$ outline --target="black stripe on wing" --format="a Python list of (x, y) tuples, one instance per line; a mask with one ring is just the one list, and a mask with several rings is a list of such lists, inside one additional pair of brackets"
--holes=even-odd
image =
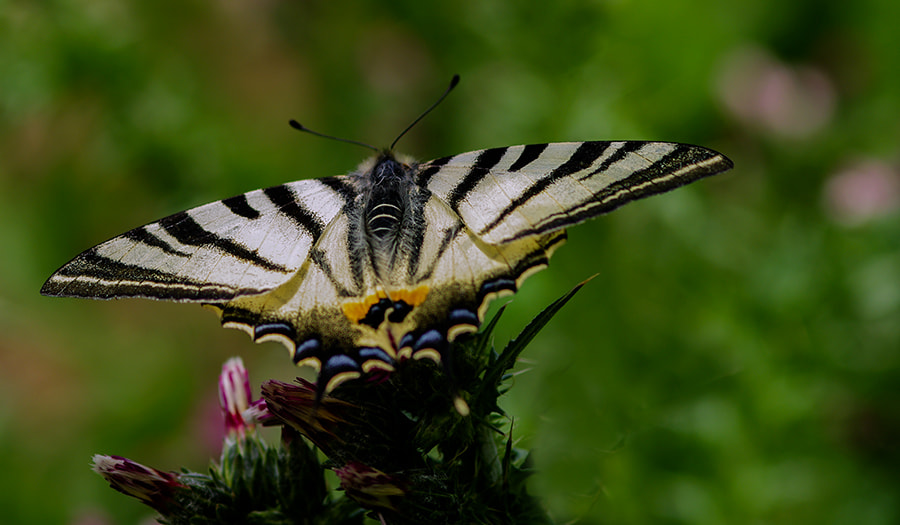
[[(313, 247), (310, 251), (309, 256), (309, 260), (321, 270), (334, 287), (339, 297), (353, 297), (359, 293), (351, 291), (344, 287), (338, 279), (333, 268), (329, 262), (328, 257), (324, 251), (317, 247)], [(358, 289), (361, 285), (362, 280), (360, 276), (359, 283), (354, 282)]]
[(524, 192), (511, 202), (479, 233), (486, 234), (496, 227), (506, 219), (518, 208), (532, 198), (541, 193), (556, 180), (587, 168), (603, 154), (609, 146), (610, 142), (582, 142), (569, 159), (544, 177), (533, 184)]
[(506, 152), (509, 148), (504, 147), (500, 148), (494, 148), (481, 151), (474, 163), (470, 166), (469, 170), (466, 174), (458, 183), (454, 189), (449, 193), (447, 202), (454, 211), (458, 206), (459, 202), (465, 199), (468, 195), (478, 184), (492, 168), (498, 164)]
[[(595, 169), (589, 173), (580, 177), (579, 180), (584, 180), (609, 169), (614, 164), (624, 159), (630, 154), (637, 151), (647, 143), (645, 142), (634, 141), (625, 143), (617, 149)], [(564, 175), (578, 171), (578, 168), (563, 174)], [(583, 169), (591, 165), (589, 164), (579, 169)], [(605, 143), (607, 147), (611, 143)], [(560, 178), (556, 177), (554, 180)]]
[(344, 202), (345, 206), (353, 205), (359, 193), (348, 180), (348, 177), (344, 176), (334, 176), (332, 177), (325, 177), (318, 179), (314, 179), (318, 182), (334, 191), (341, 197)]
[(239, 216), (249, 219), (256, 219), (260, 216), (260, 212), (251, 206), (248, 201), (245, 194), (241, 194), (221, 201), (231, 212)]
[[(234, 288), (195, 280), (165, 272), (125, 263), (97, 254), (95, 247), (81, 254), (53, 275), (40, 290), (43, 295), (105, 299), (116, 297), (144, 297), (161, 299), (219, 301), (233, 298), (237, 292)], [(259, 293), (259, 291), (242, 289), (240, 293)]]
[(152, 233), (148, 231), (146, 226), (141, 226), (122, 234), (122, 237), (150, 246), (158, 248), (170, 255), (182, 257), (190, 257), (190, 254), (179, 250)]
[[(731, 168), (731, 161), (714, 151), (699, 147), (679, 144), (673, 150), (645, 168), (636, 171), (624, 179), (610, 184), (595, 193), (592, 198), (569, 208), (563, 212), (552, 214), (533, 228), (521, 231), (502, 242), (507, 242), (530, 235), (546, 232), (576, 224), (590, 218), (610, 211), (628, 202), (655, 194), (662, 193), (704, 177), (716, 174)], [(519, 207), (540, 194), (556, 181), (590, 167), (608, 148), (611, 142), (586, 142), (581, 144), (567, 161), (530, 187), (502, 210), (500, 214), (479, 232), (482, 236), (494, 229)], [(586, 181), (593, 177), (602, 176), (607, 169), (649, 144), (641, 141), (625, 142), (596, 168), (578, 180)]]
[(283, 273), (289, 273), (289, 269), (261, 256), (255, 251), (250, 250), (246, 247), (229, 239), (222, 237), (215, 233), (204, 228), (192, 218), (188, 210), (171, 215), (161, 220), (157, 223), (180, 243), (189, 246), (213, 246), (219, 250), (239, 259), (266, 269)]
[(279, 212), (293, 220), (299, 226), (309, 233), (313, 240), (313, 245), (319, 239), (325, 226), (318, 217), (300, 203), (297, 200), (290, 188), (285, 185), (281, 185), (264, 189), (263, 192), (272, 203), (278, 208)]
[(426, 190), (418, 188), (413, 193), (411, 200), (413, 204), (409, 209), (409, 216), (405, 219), (405, 223), (408, 229), (408, 234), (405, 238), (406, 249), (409, 256), (407, 268), (407, 275), (411, 279), (418, 273), (420, 264), (421, 254), (421, 248), (425, 240), (427, 224), (425, 216), (425, 211), (430, 193)]
[(447, 229), (440, 243), (437, 253), (431, 259), (426, 270), (417, 278), (423, 281), (431, 278), (435, 269), (442, 258), (447, 249), (461, 232), (465, 232), (465, 230), (462, 226), (462, 223), (458, 223), (453, 227)]
[(455, 156), (449, 156), (433, 160), (427, 163), (426, 167), (418, 172), (416, 179), (416, 184), (421, 187), (426, 187), (435, 174), (441, 171), (442, 167), (450, 162)]
[(519, 171), (527, 166), (539, 157), (542, 152), (546, 149), (548, 145), (546, 142), (542, 144), (532, 144), (524, 146), (521, 155), (513, 162), (508, 171), (514, 172)]
[[(535, 230), (543, 232), (565, 227), (611, 211), (631, 201), (671, 190), (699, 179), (713, 175), (729, 169), (733, 166), (731, 161), (717, 152), (695, 146), (679, 145), (676, 149), (644, 169), (636, 171), (626, 178), (605, 187), (590, 200), (564, 214), (556, 214), (547, 218)], [(673, 175), (680, 170), (688, 170), (677, 176)]]

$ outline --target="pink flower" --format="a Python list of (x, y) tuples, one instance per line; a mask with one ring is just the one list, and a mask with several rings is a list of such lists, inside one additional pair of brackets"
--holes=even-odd
[(835, 221), (850, 226), (861, 224), (867, 221), (887, 214), (900, 208), (900, 172), (883, 161), (872, 159), (866, 159), (854, 162), (830, 177), (825, 186), (823, 198), (825, 207)]
[(792, 65), (781, 62), (762, 48), (737, 49), (728, 55), (719, 75), (718, 84), (719, 97), (727, 110), (739, 121), (750, 127), (784, 137), (804, 139), (822, 129), (831, 121), (836, 104), (836, 91), (831, 80), (822, 70), (806, 65)]
[(163, 514), (175, 504), (174, 495), (175, 491), (186, 486), (178, 481), (178, 476), (174, 473), (160, 471), (140, 464), (119, 456), (99, 455), (93, 457), (93, 470), (105, 478), (112, 488), (124, 494), (134, 497)]
[(251, 393), (248, 374), (240, 357), (230, 358), (223, 366), (219, 379), (219, 402), (225, 417), (226, 440), (241, 440), (247, 432), (251, 432), (255, 429), (255, 425), (245, 421), (243, 413), (250, 408)]

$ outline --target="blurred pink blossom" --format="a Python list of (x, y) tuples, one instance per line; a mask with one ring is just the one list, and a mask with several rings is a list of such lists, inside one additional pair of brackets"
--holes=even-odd
[(900, 173), (886, 162), (875, 159), (863, 159), (850, 164), (832, 175), (826, 183), (823, 198), (827, 212), (835, 221), (850, 226), (860, 224), (877, 217), (886, 215), (900, 208)]
[(91, 510), (84, 511), (69, 522), (69, 525), (114, 525), (114, 522), (103, 512), (97, 509), (89, 509)]
[(718, 95), (727, 110), (745, 125), (784, 137), (805, 138), (827, 126), (831, 120), (836, 102), (836, 93), (831, 80), (824, 72), (811, 66), (785, 64), (764, 50), (757, 48), (745, 48), (734, 51), (727, 56), (718, 78)]

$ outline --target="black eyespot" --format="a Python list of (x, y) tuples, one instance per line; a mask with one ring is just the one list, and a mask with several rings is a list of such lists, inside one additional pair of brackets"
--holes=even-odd
[(362, 323), (377, 329), (384, 320), (387, 309), (392, 306), (390, 300), (386, 298), (382, 298), (375, 304), (370, 307), (365, 317), (358, 322)]
[(392, 312), (388, 315), (388, 319), (390, 322), (397, 323), (402, 322), (405, 317), (412, 311), (413, 307), (404, 301), (401, 300), (394, 303)]

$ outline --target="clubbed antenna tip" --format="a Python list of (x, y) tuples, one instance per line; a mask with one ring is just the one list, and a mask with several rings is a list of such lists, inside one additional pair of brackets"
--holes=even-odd
[(362, 142), (333, 136), (320, 133), (310, 129), (293, 119), (289, 120), (289, 125), (296, 130), (304, 132), (320, 137), (341, 142), (352, 144), (364, 147), (372, 150), (378, 152), (378, 148)]

